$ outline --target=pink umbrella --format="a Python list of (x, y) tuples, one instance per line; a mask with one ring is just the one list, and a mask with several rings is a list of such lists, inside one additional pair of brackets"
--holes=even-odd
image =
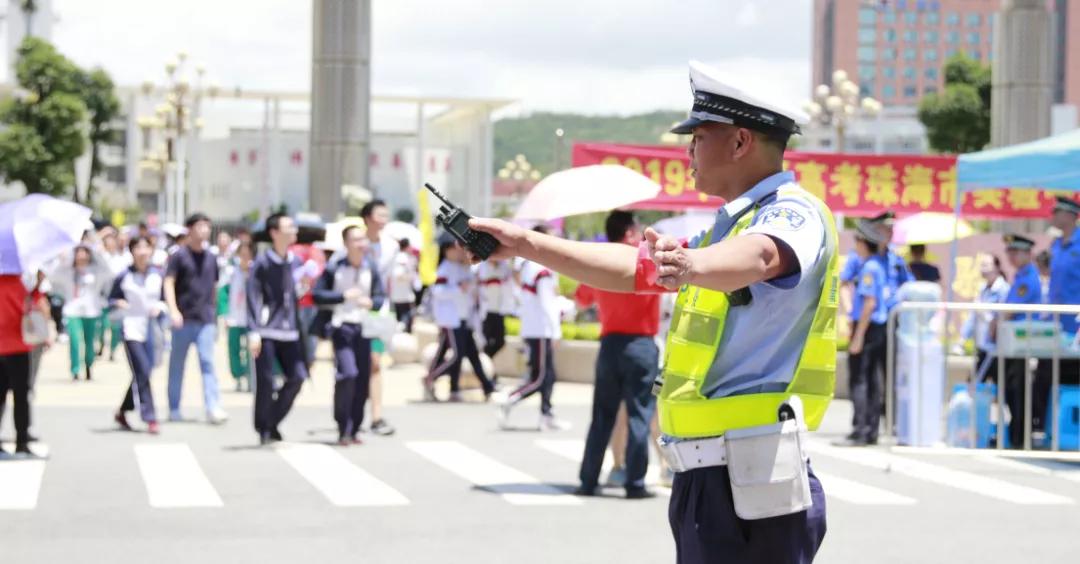
[(620, 165), (593, 165), (565, 170), (548, 176), (535, 185), (519, 208), (513, 219), (545, 221), (575, 215), (613, 210), (656, 197), (661, 192), (661, 186), (646, 176)]

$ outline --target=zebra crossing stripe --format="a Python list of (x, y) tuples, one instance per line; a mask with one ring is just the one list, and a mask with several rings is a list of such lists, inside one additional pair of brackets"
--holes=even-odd
[(1021, 505), (1067, 505), (1075, 503), (1071, 498), (969, 472), (960, 471), (883, 452), (870, 448), (854, 448), (836, 447), (817, 441), (809, 441), (806, 446), (812, 452), (856, 464), (898, 474), (952, 488)]
[(1041, 460), (1035, 459), (1023, 460), (991, 455), (981, 455), (976, 458), (981, 462), (1009, 469), (1037, 475), (1054, 477), (1080, 483), (1080, 468), (1074, 465), (1051, 460)]
[[(571, 461), (580, 464), (583, 458), (585, 441), (578, 439), (539, 439), (534, 442), (538, 447)], [(655, 464), (650, 464), (647, 470), (645, 481), (647, 485), (660, 485), (660, 466)], [(605, 453), (604, 461), (602, 467), (602, 472), (609, 472), (615, 464), (609, 448)], [(670, 495), (670, 489), (662, 487), (656, 491), (663, 495)]]
[(456, 441), (418, 441), (405, 443), (408, 448), (437, 465), (464, 479), (478, 487), (497, 493), (506, 501), (515, 505), (580, 505), (582, 501), (564, 491), (549, 485), (541, 483), (538, 479), (487, 456)]
[(189, 446), (182, 443), (174, 444), (139, 444), (134, 446), (135, 455), (147, 492), (150, 506), (157, 508), (222, 507), (223, 502), (203, 471)]
[(276, 449), (278, 454), (304, 478), (323, 494), (333, 505), (343, 507), (368, 506), (399, 506), (408, 504), (409, 500), (399, 492), (350, 461), (344, 456), (327, 445), (313, 444), (287, 444)]
[(827, 498), (835, 498), (845, 502), (860, 505), (913, 505), (917, 503), (916, 499), (894, 493), (890, 491), (832, 475), (823, 473), (815, 469), (814, 473), (821, 482)]
[(36, 507), (46, 463), (44, 460), (10, 460), (0, 462), (0, 510), (31, 510)]

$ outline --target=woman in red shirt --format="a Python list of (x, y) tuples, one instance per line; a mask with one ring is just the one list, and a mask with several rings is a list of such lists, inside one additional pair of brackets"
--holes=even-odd
[(14, 420), (16, 432), (16, 455), (33, 456), (29, 448), (29, 401), (28, 397), (31, 365), (30, 354), (33, 348), (23, 340), (22, 327), (22, 319), (28, 307), (38, 307), (48, 311), (36, 289), (36, 280), (31, 280), (35, 290), (32, 294), (20, 275), (0, 275), (0, 403), (6, 398), (8, 390), (12, 390), (14, 401)]

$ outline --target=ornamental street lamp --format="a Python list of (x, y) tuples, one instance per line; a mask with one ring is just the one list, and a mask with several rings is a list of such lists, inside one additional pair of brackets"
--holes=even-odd
[[(201, 107), (204, 97), (215, 98), (221, 89), (214, 84), (204, 85), (205, 67), (201, 65), (194, 66), (194, 82), (189, 76), (187, 69), (188, 55), (181, 50), (174, 58), (164, 62), (166, 81), (159, 87), (151, 80), (143, 81), (142, 94), (151, 101), (156, 94), (162, 96), (164, 101), (156, 105), (153, 115), (140, 117), (137, 122), (143, 134), (144, 168), (161, 167), (163, 198), (161, 214), (165, 221), (182, 222), (187, 213), (188, 196), (187, 192), (188, 144), (196, 142), (204, 124), (201, 114)], [(156, 135), (163, 139), (164, 155), (148, 153)]]
[(533, 167), (523, 154), (518, 154), (513, 160), (509, 160), (505, 164), (497, 173), (498, 178), (504, 181), (512, 183), (516, 199), (519, 203), (523, 198), (524, 193), (527, 187), (530, 187), (540, 180), (542, 175), (538, 170)]
[(827, 127), (835, 127), (837, 152), (844, 153), (846, 145), (846, 131), (849, 120), (853, 119), (860, 112), (870, 117), (877, 116), (882, 110), (882, 103), (871, 97), (860, 97), (859, 86), (849, 79), (846, 70), (836, 70), (832, 77), (832, 85), (820, 84), (815, 88), (813, 100), (807, 100), (803, 106), (812, 121)]

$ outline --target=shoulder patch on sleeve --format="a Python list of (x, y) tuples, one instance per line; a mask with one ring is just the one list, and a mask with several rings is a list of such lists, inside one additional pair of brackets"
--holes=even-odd
[(1028, 288), (1026, 284), (1022, 284), (1018, 286), (1017, 291), (1017, 295), (1022, 298), (1026, 296), (1028, 292)]
[(766, 225), (773, 228), (790, 231), (795, 231), (801, 229), (806, 223), (807, 219), (801, 212), (789, 207), (774, 207), (763, 212), (758, 223), (761, 225)]

